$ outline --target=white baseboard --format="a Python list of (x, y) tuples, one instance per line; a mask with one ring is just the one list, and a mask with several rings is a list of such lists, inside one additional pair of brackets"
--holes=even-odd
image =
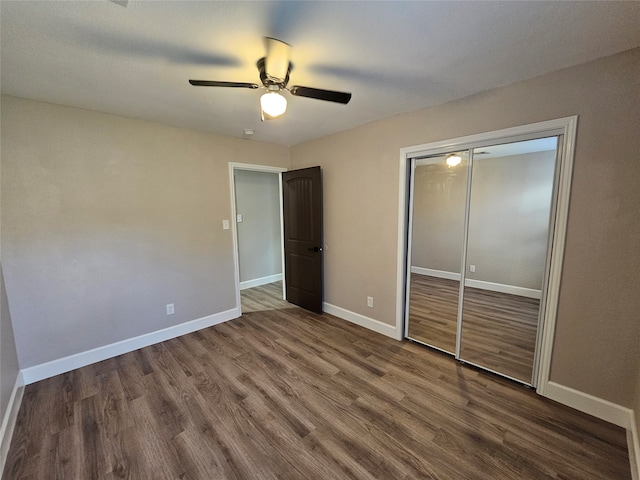
[(551, 381), (547, 383), (544, 396), (558, 402), (626, 429), (631, 429), (632, 416), (633, 412), (632, 410), (614, 403)]
[(278, 274), (272, 275), (250, 280), (240, 282), (240, 290), (242, 290), (259, 286), (271, 283), (278, 281), (282, 281), (283, 277), (282, 273)]
[(25, 385), (22, 372), (19, 372), (14, 385), (0, 428), (0, 475), (4, 468), (11, 441), (22, 399)]
[(633, 410), (608, 401), (554, 382), (548, 382), (544, 391), (544, 396), (558, 402), (626, 429), (631, 471), (633, 480), (640, 480), (640, 443), (638, 437), (638, 432)]
[(26, 385), (91, 364), (145, 347), (218, 324), (241, 316), (241, 309), (237, 307), (232, 309), (190, 321), (136, 337), (107, 345), (27, 368), (22, 370), (24, 381)]
[(411, 273), (414, 273), (422, 275), (430, 276), (452, 280), (456, 280), (459, 281), (461, 277), (459, 273), (452, 272), (432, 269), (424, 268), (423, 267), (411, 266)]
[(498, 292), (530, 298), (537, 299), (541, 299), (541, 290), (527, 288), (477, 280), (467, 278), (465, 281), (466, 286), (486, 290)]
[(333, 305), (325, 302), (323, 304), (323, 311), (337, 317), (384, 335), (392, 338), (397, 339), (396, 327), (365, 316)]
[(631, 427), (627, 429), (627, 438), (628, 446), (632, 477), (633, 480), (640, 480), (640, 441), (639, 434), (634, 412), (631, 410)]
[[(523, 287), (508, 285), (479, 280), (466, 278), (465, 285), (474, 288), (498, 292), (530, 298), (541, 299), (541, 290), (534, 289)], [(413, 273), (460, 281), (460, 273), (444, 271), (412, 266), (410, 271)]]

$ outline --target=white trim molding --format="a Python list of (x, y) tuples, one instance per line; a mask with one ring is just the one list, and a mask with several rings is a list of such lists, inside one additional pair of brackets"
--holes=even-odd
[[(284, 233), (283, 229), (282, 184), (282, 173), (287, 171), (287, 168), (262, 165), (248, 164), (233, 162), (229, 162), (229, 185), (230, 191), (231, 219), (237, 219), (235, 186), (234, 175), (234, 170), (244, 170), (278, 174), (279, 180), (280, 216), (281, 244), (282, 270), (284, 273)], [(231, 221), (230, 224), (232, 236), (233, 248), (234, 272), (234, 278), (236, 302), (236, 308), (241, 311), (241, 297), (240, 290), (251, 287), (242, 287), (240, 280), (239, 254), (237, 225), (237, 221)], [(281, 278), (283, 282), (283, 299), (286, 299), (286, 288), (284, 276), (282, 274)]]
[(626, 429), (631, 429), (632, 416), (633, 412), (632, 410), (614, 403), (554, 382), (548, 381), (545, 397), (553, 400), (580, 411), (591, 415)]
[(638, 424), (636, 423), (635, 414), (632, 409), (631, 414), (631, 428), (627, 428), (627, 445), (629, 449), (629, 462), (631, 465), (631, 478), (634, 480), (640, 480), (640, 439), (638, 436)]
[(396, 331), (396, 327), (365, 316), (325, 302), (323, 302), (323, 311), (327, 313), (360, 326), (384, 335), (395, 339), (399, 339)]
[(635, 419), (635, 414), (633, 410), (614, 403), (554, 382), (547, 382), (544, 396), (550, 399), (618, 426), (626, 429), (627, 435), (628, 451), (632, 476), (633, 480), (640, 480), (640, 443), (637, 426)]
[(550, 399), (618, 426), (626, 429), (627, 435), (628, 451), (632, 476), (633, 480), (640, 480), (640, 443), (635, 415), (633, 410), (603, 399), (554, 382), (547, 382), (544, 396)]
[(187, 334), (237, 318), (242, 314), (239, 308), (234, 308), (229, 310), (214, 314), (142, 335), (110, 344), (41, 364), (26, 368), (22, 370), (23, 378), (26, 385), (95, 363), (126, 353)]
[(4, 468), (10, 445), (22, 399), (24, 392), (24, 388), (25, 384), (22, 372), (19, 372), (14, 385), (2, 422), (0, 429), (0, 472), (4, 471)]
[(280, 274), (276, 274), (255, 279), (240, 282), (240, 290), (243, 290), (271, 283), (279, 281), (282, 281), (283, 276), (281, 272)]
[[(627, 438), (631, 470), (633, 480), (640, 480), (640, 440), (634, 411), (631, 411), (631, 415), (630, 419), (631, 425), (627, 430)], [(636, 413), (640, 414), (640, 412)]]

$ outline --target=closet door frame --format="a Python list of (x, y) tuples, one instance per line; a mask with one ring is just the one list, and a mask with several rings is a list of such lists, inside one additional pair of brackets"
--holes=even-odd
[[(403, 339), (408, 313), (406, 293), (407, 289), (407, 260), (410, 254), (408, 250), (410, 225), (409, 221), (411, 172), (411, 159), (415, 157), (440, 154), (456, 150), (470, 150), (498, 143), (507, 143), (544, 137), (559, 136), (555, 182), (556, 186), (552, 208), (553, 221), (551, 227), (547, 275), (545, 279), (546, 287), (538, 331), (533, 378), (532, 383), (539, 395), (546, 395), (553, 349), (553, 344), (565, 242), (578, 116), (573, 116), (473, 135), (401, 148), (400, 155), (399, 176), (397, 282), (396, 323), (396, 339)], [(459, 358), (459, 348), (456, 348), (456, 358)]]

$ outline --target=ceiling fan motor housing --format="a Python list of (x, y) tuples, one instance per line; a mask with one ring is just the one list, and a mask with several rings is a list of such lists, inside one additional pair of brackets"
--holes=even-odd
[(290, 73), (293, 67), (292, 63), (290, 61), (287, 71), (286, 76), (283, 81), (278, 81), (281, 79), (275, 79), (271, 77), (267, 74), (265, 69), (266, 63), (266, 56), (258, 60), (257, 65), (260, 74), (260, 78), (262, 82), (265, 87), (269, 88), (269, 86), (276, 85), (280, 88), (285, 88), (289, 81)]

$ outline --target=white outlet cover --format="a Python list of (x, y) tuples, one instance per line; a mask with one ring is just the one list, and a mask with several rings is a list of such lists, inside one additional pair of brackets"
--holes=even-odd
[(225, 219), (222, 223), (223, 223), (223, 228), (224, 230), (228, 230), (230, 227), (229, 220)]

